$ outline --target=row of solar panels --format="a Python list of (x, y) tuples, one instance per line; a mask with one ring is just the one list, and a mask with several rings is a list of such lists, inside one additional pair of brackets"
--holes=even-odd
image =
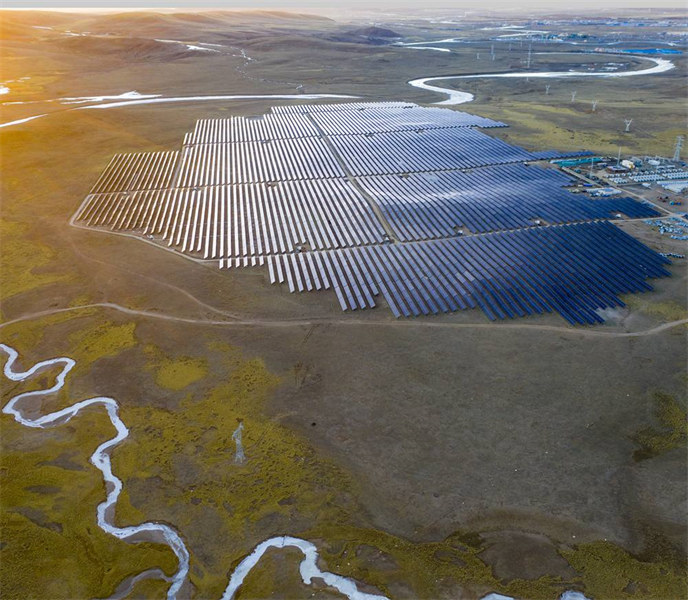
[(404, 108), (372, 108), (360, 111), (347, 111), (313, 112), (310, 117), (325, 135), (347, 135), (430, 129), (438, 129), (464, 127), (479, 127), (483, 128), (500, 127), (506, 127), (506, 124), (472, 114), (446, 109), (417, 107), (412, 109)]
[(276, 182), (289, 180), (320, 179), (341, 177), (345, 174), (326, 142), (319, 138), (301, 138), (237, 144), (219, 144), (188, 146), (182, 152), (181, 167), (175, 183), (175, 187), (190, 187), (236, 183)]
[[(384, 240), (384, 227), (366, 199), (345, 177), (299, 181), (177, 188), (165, 190), (99, 194), (89, 195), (76, 218), (89, 225), (159, 235), (184, 251), (203, 251), (205, 257), (230, 257), (291, 252), (302, 248), (327, 249), (378, 243)], [(358, 178), (358, 184), (380, 209), (395, 238), (404, 241), (451, 237), (461, 233), (480, 233), (549, 224), (613, 218), (618, 212), (633, 218), (645, 218), (658, 215), (651, 206), (621, 196), (594, 200), (585, 196), (572, 194), (561, 187), (570, 183), (569, 178), (556, 170), (518, 164), (506, 164), (472, 170), (379, 176)], [(207, 152), (212, 146), (201, 146)]]
[(271, 107), (271, 112), (275, 114), (302, 114), (320, 112), (347, 111), (373, 109), (385, 109), (414, 108), (419, 105), (408, 102), (364, 102), (338, 103), (329, 104), (324, 103), (316, 104), (299, 104), (276, 106)]
[[(531, 160), (533, 155), (524, 150), (470, 128), (460, 128), (405, 132), (385, 133), (362, 136), (332, 136), (330, 140), (346, 169), (355, 176), (469, 168), (494, 164)], [(187, 146), (182, 153), (180, 173), (174, 185), (181, 187), (339, 177), (345, 174), (337, 159), (324, 140), (317, 138), (300, 138), (230, 144), (218, 144)]]
[(284, 182), (276, 185), (256, 184), (187, 189), (143, 191), (92, 195), (88, 197), (77, 215), (77, 219), (90, 226), (107, 227), (113, 230), (139, 231), (144, 235), (157, 235), (183, 252), (202, 252), (205, 258), (249, 256), (294, 252), (305, 248), (319, 250), (383, 243), (385, 232), (369, 204), (345, 178), (312, 181)]
[(368, 195), (377, 203), (398, 239), (406, 241), (454, 236), (461, 230), (476, 233), (527, 227), (544, 223), (559, 223), (614, 218), (618, 212), (632, 218), (642, 218), (659, 214), (651, 207), (627, 197), (616, 197), (592, 200), (588, 196), (572, 194), (561, 187), (571, 183), (569, 178), (558, 171), (517, 163), (475, 169), (465, 172), (453, 171), (411, 174), (407, 176), (389, 175), (359, 178), (359, 183)]
[(507, 126), (500, 122), (463, 112), (446, 109), (414, 106), (403, 108), (387, 108), (373, 107), (362, 110), (340, 110), (328, 112), (269, 114), (259, 117), (245, 117), (237, 116), (224, 119), (205, 119), (197, 121), (194, 131), (185, 135), (184, 145), (216, 143), (239, 143), (243, 142), (310, 137), (317, 137), (321, 135), (347, 135), (428, 129), (435, 129), (465, 127), (502, 127)]
[[(457, 238), (419, 243), (372, 246), (324, 252), (307, 252), (253, 259), (252, 264), (267, 262), (272, 283), (287, 283), (291, 292), (333, 289), (344, 311), (376, 306), (375, 297), (381, 294), (396, 317), (427, 315), (479, 307), (491, 320), (557, 311), (571, 324), (587, 324), (604, 321), (598, 311), (607, 308), (621, 306), (620, 294), (652, 290), (646, 278), (669, 276), (665, 266), (670, 262), (607, 221), (496, 233), (465, 238)], [(221, 260), (220, 267), (246, 266), (247, 259)]]
[(93, 187), (90, 193), (113, 192), (131, 190), (165, 188), (172, 185), (179, 155), (176, 151), (118, 154), (113, 157)]
[(310, 137), (318, 137), (320, 133), (314, 124), (306, 115), (298, 114), (287, 114), (283, 115), (267, 114), (261, 117), (232, 117), (224, 119), (202, 119), (197, 121), (193, 131), (185, 135), (183, 145), (256, 141)]
[(475, 129), (469, 128), (428, 130), (421, 132), (406, 132), (384, 133), (361, 136), (337, 136), (330, 138), (332, 144), (352, 174), (358, 176), (471, 168), (501, 163), (529, 161), (533, 159), (532, 154), (523, 149), (487, 135)]

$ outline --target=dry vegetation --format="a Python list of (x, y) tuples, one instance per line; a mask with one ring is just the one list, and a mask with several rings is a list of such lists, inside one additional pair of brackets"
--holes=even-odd
[[(685, 455), (685, 333), (674, 329), (643, 337), (600, 337), (566, 329), (556, 315), (522, 320), (534, 329), (469, 328), (487, 323), (478, 311), (423, 321), (395, 322), (385, 310), (342, 316), (330, 294), (293, 295), (269, 285), (265, 271), (219, 272), (134, 240), (71, 228), (66, 223), (113, 153), (171, 149), (199, 117), (262, 113), (271, 101), (140, 106), (109, 110), (68, 110), (54, 98), (130, 91), (171, 95), (293, 92), (351, 93), (374, 99), (436, 100), (404, 83), (413, 77), (472, 72), (479, 68), (509, 68), (507, 63), (476, 62), (473, 46), (448, 55), (363, 43), (355, 27), (320, 18), (265, 12), (248, 14), (77, 16), (44, 13), (2, 15), (4, 79), (31, 78), (0, 99), (32, 103), (2, 106), (2, 122), (48, 111), (54, 115), (2, 130), (2, 316), (5, 321), (69, 306), (76, 310), (2, 325), (0, 339), (20, 351), (22, 365), (64, 354), (80, 362), (55, 407), (98, 394), (117, 397), (132, 435), (112, 456), (125, 489), (116, 513), (119, 525), (157, 519), (174, 524), (190, 546), (193, 591), (197, 598), (219, 597), (233, 565), (259, 541), (280, 532), (304, 536), (318, 545), (330, 570), (362, 580), (397, 598), (479, 597), (490, 590), (528, 598), (553, 598), (563, 589), (581, 589), (594, 599), (685, 597)], [(2, 415), (2, 501), (3, 555), (0, 583), (6, 598), (106, 597), (123, 577), (155, 564), (171, 573), (174, 557), (163, 545), (119, 543), (95, 526), (95, 507), (105, 494), (101, 478), (87, 461), (94, 448), (112, 433), (104, 415), (95, 411), (52, 431), (30, 431)], [(617, 116), (631, 110), (640, 131), (627, 148), (660, 152), (683, 126), (680, 121), (685, 58), (677, 71), (651, 79), (579, 84), (580, 104), (559, 106), (573, 84), (553, 84), (551, 96), (544, 97), (539, 83), (472, 82), (464, 87), (478, 95), (468, 110), (511, 123), (504, 136), (528, 147), (615, 149), (621, 138)], [(647, 329), (685, 314), (685, 264), (677, 261), (670, 279), (631, 308), (625, 325), (597, 328), (609, 332)], [(246, 582), (242, 598), (306, 593), (296, 574), (295, 554), (270, 555)], [(231, 434), (240, 418), (245, 422), (246, 466), (233, 465)], [(155, 38), (229, 45), (222, 53), (193, 52)], [(151, 313), (134, 317), (105, 308), (75, 308), (105, 301)], [(164, 598), (165, 585), (144, 581), (135, 591), (144, 598)], [(608, 113), (588, 114), (586, 102), (594, 96)], [(59, 30), (95, 32), (99, 37), (69, 37)], [(178, 323), (154, 318), (163, 314), (198, 321)], [(538, 564), (521, 560), (526, 541)], [(51, 372), (26, 385), (49, 385)], [(225, 327), (202, 324), (207, 319), (229, 322)], [(231, 324), (237, 318), (258, 320), (252, 325)], [(668, 243), (657, 235), (651, 239), (657, 249)], [(5, 399), (23, 388), (5, 386)]]

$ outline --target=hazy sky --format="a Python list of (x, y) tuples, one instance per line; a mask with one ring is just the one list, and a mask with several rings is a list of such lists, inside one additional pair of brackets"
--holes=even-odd
[[(279, 9), (288, 10), (329, 9), (339, 11), (348, 7), (359, 10), (373, 10), (392, 11), (396, 9), (409, 9), (418, 8), (418, 0), (378, 0), (374, 2), (367, 0), (344, 0), (338, 3), (326, 0), (259, 0), (253, 4), (246, 0), (232, 1), (208, 0), (198, 3), (190, 0), (107, 0), (100, 2), (91, 0), (6, 0), (2, 4), (2, 8), (36, 8), (64, 10), (69, 7), (76, 11), (86, 9), (141, 9), (145, 7), (154, 9), (173, 8), (183, 8), (194, 10), (225, 8), (230, 9)], [(686, 8), (686, 0), (661, 0), (657, 3), (650, 0), (606, 0), (602, 3), (597, 0), (577, 0), (573, 3), (568, 0), (527, 0), (516, 2), (505, 0), (484, 0), (480, 2), (473, 0), (431, 0), (423, 10), (434, 8), (445, 11), (469, 9), (478, 11), (495, 8), (506, 8), (516, 10), (520, 8), (545, 8), (554, 11), (598, 8), (611, 9), (615, 7), (636, 8), (651, 7), (656, 10), (660, 7), (671, 8)]]

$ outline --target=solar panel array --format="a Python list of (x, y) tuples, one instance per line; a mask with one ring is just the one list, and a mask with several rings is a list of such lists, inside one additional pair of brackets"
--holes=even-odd
[(628, 198), (617, 197), (595, 200), (579, 194), (574, 194), (562, 188), (572, 182), (558, 170), (537, 168), (518, 163), (461, 171), (428, 172), (405, 175), (389, 175), (360, 178), (360, 185), (378, 204), (398, 239), (408, 241), (454, 236), (461, 232), (483, 233), (490, 231), (521, 228), (546, 223), (550, 224), (613, 218), (620, 213), (632, 218), (640, 218), (657, 212), (651, 207)]
[(668, 261), (608, 222), (620, 213), (634, 219), (656, 216), (654, 208), (627, 198), (594, 199), (567, 191), (572, 181), (558, 170), (525, 164), (557, 153), (532, 153), (479, 131), (505, 124), (457, 111), (392, 102), (283, 106), (259, 118), (200, 119), (184, 139), (181, 151), (115, 155), (75, 215), (75, 221), (88, 226), (142, 235), (199, 258), (218, 260), (221, 267), (267, 266), (272, 283), (287, 283), (291, 292), (332, 289), (344, 310), (376, 307), (381, 296), (396, 316), (419, 316), (479, 307), (491, 319), (555, 311), (572, 323), (599, 322), (598, 309), (620, 305), (619, 294), (650, 289), (647, 278), (665, 276)]
[(361, 110), (318, 112), (311, 113), (313, 121), (322, 130), (325, 135), (347, 135), (448, 128), (465, 127), (505, 127), (505, 124), (467, 113), (447, 109), (414, 107), (412, 108), (369, 108)]
[(322, 253), (303, 253), (267, 257), (271, 282), (288, 283), (290, 291), (334, 290), (344, 311), (376, 306), (374, 297), (381, 293), (395, 316), (414, 316), (444, 313), (479, 307), (491, 320), (556, 311), (572, 324), (588, 324), (603, 321), (597, 310), (622, 305), (618, 294), (651, 290), (645, 278), (666, 276), (670, 273), (663, 267), (670, 262), (607, 221), (535, 229), (528, 229), (477, 236), (416, 243), (373, 246)]
[(235, 257), (294, 252), (307, 248), (320, 250), (379, 243), (383, 242), (385, 232), (369, 204), (346, 179), (288, 181), (275, 184), (253, 184), (117, 193), (89, 196), (79, 215), (79, 219), (89, 226), (106, 227), (116, 231), (129, 230), (141, 231), (143, 235), (154, 235), (185, 252), (199, 252), (206, 258)]
[(214, 185), (265, 182), (275, 182), (291, 180), (343, 177), (345, 173), (325, 141), (319, 138), (301, 138), (299, 139), (282, 139), (259, 142), (193, 145), (184, 147), (178, 176), (174, 183), (175, 187), (192, 187)]
[(418, 108), (417, 104), (406, 102), (354, 102), (352, 103), (312, 104), (285, 105), (272, 107), (271, 111), (275, 114), (310, 114), (322, 112), (345, 111), (372, 109), (388, 109), (411, 108)]
[(287, 115), (275, 115), (267, 114), (257, 118), (237, 117), (232, 117), (225, 119), (204, 119), (197, 121), (193, 132), (186, 134), (183, 145), (217, 143), (223, 143), (272, 140), (307, 137), (319, 137), (319, 132), (316, 126), (304, 115), (299, 114)]
[(520, 162), (533, 160), (533, 156), (525, 150), (489, 136), (475, 129), (466, 127), (462, 128), (368, 134), (363, 135), (334, 136), (330, 138), (334, 147), (351, 173), (357, 176), (444, 170), (452, 170), (512, 162)]
[(92, 188), (91, 193), (118, 192), (116, 191), (155, 189), (168, 187), (172, 182), (179, 154), (176, 150), (166, 152), (152, 152), (128, 154), (119, 154), (115, 155)]

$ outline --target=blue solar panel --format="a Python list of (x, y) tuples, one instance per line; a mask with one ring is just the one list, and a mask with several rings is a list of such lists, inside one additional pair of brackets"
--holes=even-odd
[(626, 197), (616, 197), (593, 199), (581, 194), (574, 194), (562, 188), (571, 184), (570, 178), (556, 170), (518, 164), (509, 164), (475, 169), (466, 172), (456, 171), (410, 174), (406, 176), (390, 175), (358, 178), (360, 185), (377, 203), (399, 239), (407, 241), (456, 236), (458, 231), (481, 233), (490, 231), (521, 228), (548, 223), (552, 224), (603, 219), (614, 219), (618, 213), (634, 218), (652, 217), (658, 214), (654, 208)]
[(309, 280), (316, 274), (324, 288), (335, 291), (343, 310), (357, 310), (375, 306), (375, 298), (380, 292), (395, 316), (420, 316), (479, 307), (490, 320), (510, 318), (556, 311), (572, 324), (590, 324), (602, 321), (599, 310), (622, 305), (619, 294), (652, 290), (646, 279), (670, 275), (665, 266), (671, 262), (607, 221), (519, 230), (433, 241), (371, 246), (317, 253), (320, 262), (305, 260), (303, 252), (298, 262), (287, 256), (272, 257), (271, 280), (274, 284), (287, 281), (291, 292), (314, 289)]
[(204, 119), (186, 136), (181, 152), (154, 152), (115, 156), (75, 215), (75, 220), (89, 226), (137, 233), (197, 258), (218, 259), (221, 267), (267, 266), (271, 282), (288, 284), (290, 291), (333, 290), (344, 310), (373, 308), (382, 298), (395, 316), (417, 316), (480, 308), (489, 319), (503, 319), (556, 311), (572, 324), (601, 322), (600, 309), (621, 305), (619, 294), (649, 290), (648, 278), (668, 276), (666, 257), (656, 253), (610, 223), (618, 214), (637, 219), (656, 216), (655, 208), (626, 197), (593, 198), (568, 191), (572, 179), (558, 170), (525, 163), (548, 158), (585, 155), (590, 153), (529, 152), (476, 129), (504, 125), (460, 111), (421, 107), (407, 103), (351, 103), (282, 107), (261, 118)]

